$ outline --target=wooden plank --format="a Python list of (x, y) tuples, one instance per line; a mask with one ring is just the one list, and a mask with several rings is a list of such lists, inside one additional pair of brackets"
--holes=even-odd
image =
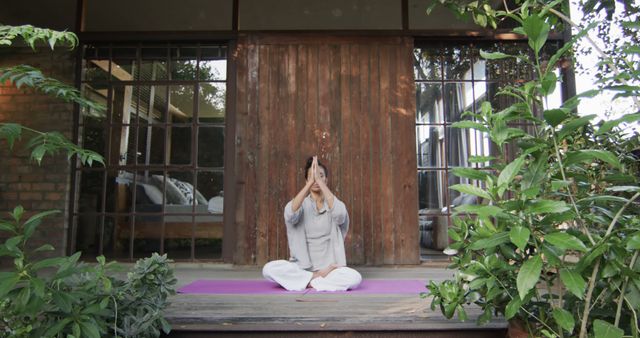
[(249, 51), (249, 44), (247, 38), (240, 38), (237, 43), (236, 58), (237, 68), (236, 83), (236, 109), (235, 113), (236, 125), (236, 140), (231, 140), (237, 143), (235, 155), (235, 194), (236, 202), (235, 217), (236, 241), (234, 246), (233, 259), (235, 263), (248, 263), (247, 254), (251, 249), (248, 245), (248, 226), (246, 219), (246, 183), (249, 165), (248, 160), (248, 145), (246, 141), (249, 136), (246, 129), (249, 123), (248, 121), (249, 97), (251, 91), (247, 88), (249, 81), (249, 73), (248, 64), (253, 55)]
[(338, 197), (345, 203), (350, 217), (350, 226), (345, 243), (345, 249), (347, 257), (347, 264), (354, 264), (354, 222), (353, 218), (354, 212), (354, 207), (352, 201), (352, 193), (353, 177), (350, 169), (352, 164), (352, 154), (350, 145), (352, 137), (351, 133), (353, 126), (351, 121), (350, 92), (351, 77), (350, 72), (350, 57), (349, 59), (350, 46), (342, 44), (340, 47), (340, 104), (341, 118), (340, 123), (341, 127), (340, 138), (341, 143), (340, 148), (341, 155), (339, 168), (335, 171), (340, 177), (342, 184), (341, 183), (342, 195)]
[(371, 202), (374, 197), (371, 193), (371, 182), (370, 149), (371, 117), (370, 102), (372, 98), (371, 87), (370, 60), (369, 55), (371, 50), (374, 46), (370, 44), (361, 44), (359, 50), (359, 70), (360, 86), (361, 90), (360, 99), (359, 137), (360, 168), (361, 168), (359, 177), (360, 185), (360, 190), (362, 233), (362, 243), (361, 251), (362, 253), (361, 264), (371, 264), (371, 248), (372, 238), (371, 229), (372, 225), (371, 212)]
[(413, 72), (411, 61), (412, 43), (407, 39), (396, 50), (398, 84), (397, 97), (398, 102), (395, 115), (398, 119), (398, 142), (394, 143), (396, 147), (396, 153), (400, 156), (395, 162), (397, 176), (401, 180), (395, 185), (396, 195), (400, 199), (397, 204), (399, 211), (396, 218), (397, 222), (399, 239), (396, 243), (396, 250), (398, 258), (395, 263), (404, 264), (419, 264), (418, 221), (417, 214), (418, 214), (416, 162), (415, 137), (415, 102)]
[(319, 151), (319, 144), (317, 139), (318, 131), (318, 109), (319, 101), (318, 96), (319, 92), (318, 83), (318, 63), (319, 45), (311, 45), (308, 47), (307, 70), (308, 77), (307, 80), (307, 105), (305, 121), (307, 121), (307, 128), (305, 137), (306, 149), (308, 152), (308, 156), (318, 155)]
[(308, 49), (306, 45), (296, 45), (297, 54), (296, 66), (296, 76), (297, 84), (295, 108), (295, 117), (298, 122), (297, 126), (295, 142), (293, 143), (296, 151), (296, 160), (295, 164), (296, 170), (296, 188), (294, 192), (290, 194), (289, 199), (291, 200), (305, 184), (304, 162), (309, 155), (307, 138), (309, 129), (308, 122), (306, 115), (307, 111), (307, 96), (308, 80), (307, 71)]
[(269, 247), (268, 208), (268, 179), (264, 176), (268, 174), (268, 153), (269, 149), (268, 126), (267, 122), (270, 106), (269, 96), (270, 78), (270, 48), (267, 46), (258, 45), (259, 56), (258, 95), (257, 129), (255, 131), (258, 135), (258, 141), (256, 146), (258, 153), (258, 157), (256, 171), (256, 183), (255, 190), (257, 210), (257, 214), (256, 263), (261, 266), (268, 261)]
[(392, 151), (391, 144), (393, 141), (391, 132), (390, 115), (391, 104), (390, 99), (392, 90), (391, 75), (392, 77), (390, 66), (393, 47), (389, 45), (382, 45), (380, 48), (380, 104), (381, 114), (379, 115), (380, 123), (382, 151), (381, 182), (382, 189), (381, 198), (383, 202), (383, 207), (381, 208), (382, 230), (381, 234), (383, 245), (382, 259), (384, 264), (394, 264), (395, 260), (394, 243), (394, 206), (392, 180), (394, 174), (392, 170)]
[[(268, 91), (264, 93), (268, 98), (269, 103), (266, 111), (262, 114), (263, 120), (261, 124), (261, 134), (266, 134), (266, 141), (262, 145), (268, 155), (266, 159), (266, 169), (261, 178), (265, 181), (261, 194), (262, 198), (258, 201), (265, 210), (265, 226), (268, 232), (267, 243), (267, 254), (265, 258), (265, 263), (275, 259), (277, 255), (277, 227), (274, 226), (275, 212), (277, 200), (278, 178), (277, 168), (278, 158), (278, 151), (277, 136), (279, 132), (278, 119), (278, 114), (280, 110), (279, 86), (279, 80), (281, 69), (281, 60), (277, 46), (271, 45), (267, 46), (269, 57), (268, 71), (269, 76), (268, 83)], [(265, 95), (261, 95), (261, 99), (265, 99)]]
[(368, 264), (379, 265), (383, 263), (382, 238), (382, 221), (380, 215), (380, 210), (383, 204), (382, 197), (382, 183), (381, 168), (382, 164), (381, 157), (381, 142), (380, 119), (379, 117), (382, 112), (380, 108), (380, 71), (379, 46), (370, 49), (370, 83), (371, 87), (370, 91), (369, 128), (370, 139), (369, 148), (369, 164), (371, 171), (369, 179), (370, 193), (372, 197), (371, 202), (371, 207), (369, 211), (371, 244), (369, 259)]
[(257, 218), (258, 213), (257, 196), (255, 189), (257, 185), (257, 159), (259, 150), (257, 146), (258, 140), (258, 135), (256, 131), (258, 130), (259, 98), (259, 50), (255, 42), (252, 39), (247, 48), (249, 57), (248, 64), (248, 86), (249, 90), (247, 94), (248, 100), (248, 123), (245, 138), (248, 168), (246, 178), (246, 202), (245, 206), (246, 222), (246, 261), (252, 264), (256, 264), (257, 250), (257, 229), (258, 225)]
[(343, 165), (341, 155), (341, 139), (342, 135), (341, 128), (341, 112), (340, 108), (341, 102), (341, 71), (340, 46), (336, 44), (331, 44), (329, 52), (329, 58), (330, 62), (329, 69), (329, 91), (330, 89), (329, 106), (330, 122), (329, 124), (330, 142), (328, 146), (331, 150), (329, 154), (332, 172), (330, 173), (329, 182), (332, 188), (332, 192), (337, 196), (342, 197), (342, 187), (344, 183), (339, 173), (339, 167)]

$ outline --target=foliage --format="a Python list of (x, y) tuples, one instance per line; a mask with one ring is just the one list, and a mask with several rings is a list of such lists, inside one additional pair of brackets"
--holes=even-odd
[[(431, 282), (428, 287), (433, 298), (431, 308), (439, 308), (448, 319), (457, 314), (460, 319), (466, 319), (465, 304), (475, 304), (483, 308), (477, 322), (486, 323), (495, 315), (504, 315), (506, 319), (522, 323), (532, 336), (558, 336), (571, 335), (605, 337), (628, 335), (638, 336), (638, 309), (640, 305), (640, 208), (638, 204), (640, 193), (638, 159), (630, 153), (640, 148), (640, 135), (624, 135), (624, 123), (640, 120), (639, 106), (621, 118), (597, 124), (591, 123), (595, 115), (579, 116), (574, 112), (581, 98), (592, 96), (598, 91), (587, 92), (568, 100), (559, 108), (540, 111), (545, 106), (544, 97), (552, 91), (557, 79), (554, 70), (558, 61), (570, 52), (571, 44), (584, 35), (585, 30), (545, 62), (541, 62), (539, 52), (545, 44), (554, 22), (548, 7), (526, 1), (516, 13), (502, 13), (519, 23), (513, 31), (526, 36), (535, 57), (497, 53), (481, 53), (485, 59), (518, 58), (536, 68), (537, 79), (517, 86), (507, 86), (499, 93), (514, 98), (517, 102), (501, 111), (495, 111), (489, 102), (485, 102), (478, 113), (465, 113), (469, 120), (456, 123), (452, 127), (471, 128), (486, 133), (500, 155), (483, 174), (467, 170), (454, 170), (455, 174), (474, 183), (453, 185), (452, 189), (481, 198), (484, 204), (459, 206), (455, 209), (454, 226), (448, 231), (452, 242), (446, 252), (454, 254), (451, 267), (457, 269), (455, 279), (439, 283)], [(620, 95), (637, 98), (639, 88), (628, 83), (640, 79), (637, 62), (629, 68), (621, 69), (610, 79)], [(509, 125), (524, 121), (535, 127), (531, 135)], [(508, 145), (516, 145), (516, 156), (505, 151)]]
[[(76, 154), (81, 163), (90, 165), (94, 162), (104, 163), (100, 154), (79, 147), (58, 132), (41, 132), (16, 123), (0, 122), (0, 141), (5, 140), (11, 149), (15, 142), (20, 139), (24, 132), (30, 136), (27, 147), (31, 152), (31, 158), (39, 163), (45, 154), (53, 155), (59, 152), (66, 152), (69, 158)], [(8, 83), (18, 88), (27, 87), (32, 88), (70, 103), (75, 103), (82, 107), (89, 108), (100, 111), (105, 111), (105, 107), (84, 98), (76, 88), (49, 77), (44, 76), (40, 70), (28, 65), (20, 65), (11, 67), (0, 68), (0, 84)], [(78, 43), (76, 35), (70, 32), (62, 32), (25, 25), (16, 27), (12, 26), (0, 25), (0, 45), (11, 45), (16, 38), (20, 37), (34, 50), (38, 42), (46, 42), (52, 50), (58, 42), (65, 44), (72, 48), (76, 47)]]
[(7, 232), (11, 235), (0, 247), (0, 256), (13, 259), (13, 269), (0, 273), (0, 336), (15, 337), (93, 337), (110, 336), (133, 337), (158, 337), (161, 330), (167, 334), (171, 328), (162, 315), (162, 310), (168, 305), (167, 297), (174, 293), (175, 279), (166, 256), (157, 255), (138, 261), (124, 282), (112, 276), (116, 270), (113, 262), (107, 263), (102, 256), (98, 257), (96, 266), (78, 262), (80, 252), (68, 257), (60, 257), (32, 260), (31, 253), (55, 250), (51, 245), (46, 244), (29, 253), (27, 244), (43, 218), (56, 212), (50, 211), (37, 214), (24, 221), (24, 210), (17, 206), (11, 214), (11, 220), (0, 220), (0, 231)]
[[(124, 282), (113, 277), (115, 270), (114, 262), (107, 263), (104, 257), (98, 257), (96, 266), (78, 262), (80, 252), (70, 256), (34, 259), (36, 253), (55, 250), (52, 245), (45, 244), (32, 251), (27, 250), (28, 244), (43, 218), (58, 212), (50, 211), (38, 213), (23, 221), (26, 211), (19, 205), (12, 211), (10, 220), (0, 219), (0, 233), (8, 233), (9, 237), (0, 247), (0, 259), (8, 258), (13, 261), (13, 269), (0, 272), (0, 337), (100, 337), (104, 336), (127, 337), (158, 337), (162, 332), (169, 333), (170, 327), (162, 315), (162, 310), (168, 306), (167, 297), (174, 293), (175, 279), (166, 256), (157, 255), (138, 261)], [(75, 154), (81, 163), (91, 165), (95, 162), (103, 163), (103, 158), (99, 154), (79, 147), (67, 139), (59, 132), (41, 132), (12, 122), (1, 122), (0, 127), (0, 141), (5, 139), (10, 149), (25, 131), (31, 136), (27, 146), (31, 151), (31, 158), (40, 164), (43, 156), (65, 151), (70, 159)], [(84, 108), (104, 110), (102, 106), (83, 98), (77, 89), (45, 76), (39, 70), (29, 66), (21, 66), (0, 69), (0, 82), (12, 84), (18, 87), (28, 86)], [(72, 48), (78, 44), (77, 38), (73, 33), (52, 31), (31, 26), (0, 26), (0, 45), (10, 45), (15, 38), (20, 37), (34, 49), (37, 42), (46, 41), (52, 49), (59, 42), (66, 43)]]

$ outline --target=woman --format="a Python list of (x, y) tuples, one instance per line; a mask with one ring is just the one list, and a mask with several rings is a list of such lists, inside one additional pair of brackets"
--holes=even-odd
[(276, 282), (289, 291), (299, 291), (311, 287), (319, 291), (342, 291), (355, 288), (360, 284), (362, 277), (357, 271), (346, 266), (344, 243), (349, 224), (349, 217), (344, 203), (334, 196), (327, 186), (328, 169), (313, 156), (308, 159), (305, 168), (305, 175), (306, 183), (294, 199), (287, 204), (284, 210), (284, 215), (291, 257), (289, 261), (283, 260), (272, 261), (266, 264), (263, 269), (263, 274), (266, 279)]

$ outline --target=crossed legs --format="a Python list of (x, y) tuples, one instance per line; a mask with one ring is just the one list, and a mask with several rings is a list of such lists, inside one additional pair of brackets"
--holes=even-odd
[(284, 260), (277, 260), (266, 263), (263, 269), (263, 275), (266, 279), (277, 283), (289, 291), (301, 291), (310, 286), (318, 291), (343, 291), (357, 287), (362, 280), (360, 273), (353, 269), (348, 267), (338, 267), (331, 269), (328, 273), (322, 272), (315, 273), (302, 269), (295, 263)]

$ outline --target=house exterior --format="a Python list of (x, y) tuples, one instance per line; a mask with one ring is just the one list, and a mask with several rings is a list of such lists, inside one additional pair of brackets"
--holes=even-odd
[[(440, 6), (427, 15), (428, 0), (253, 0), (125, 1), (61, 0), (3, 5), (0, 22), (13, 25), (26, 24), (76, 31), (82, 44), (76, 51), (5, 48), (0, 54), (0, 67), (22, 63), (38, 66), (49, 75), (77, 85), (87, 97), (106, 105), (106, 111), (82, 110), (41, 94), (0, 85), (0, 121), (14, 121), (40, 130), (57, 130), (105, 157), (105, 166), (84, 167), (61, 156), (46, 159), (41, 166), (34, 165), (20, 148), (10, 153), (4, 143), (0, 149), (0, 210), (9, 210), (19, 203), (31, 211), (58, 209), (64, 211), (41, 227), (35, 242), (51, 242), (61, 254), (81, 250), (86, 259), (102, 254), (115, 259), (136, 259), (157, 251), (179, 261), (220, 261), (238, 264), (263, 264), (270, 260), (289, 257), (282, 209), (304, 184), (303, 166), (307, 157), (316, 154), (329, 168), (329, 185), (348, 208), (352, 224), (346, 245), (349, 264), (382, 265), (419, 264), (422, 257), (445, 249), (452, 206), (478, 202), (447, 188), (462, 181), (450, 172), (453, 167), (473, 167), (483, 171), (484, 163), (469, 163), (468, 156), (493, 154), (486, 134), (451, 127), (452, 123), (466, 118), (462, 113), (478, 109), (485, 100), (498, 108), (507, 106), (510, 100), (496, 95), (502, 85), (530, 80), (532, 72), (516, 60), (481, 60), (479, 50), (514, 52), (528, 47), (506, 28), (486, 30), (458, 18)], [(571, 86), (570, 69), (558, 69), (565, 78), (549, 101), (559, 103)], [(562, 43), (562, 35), (555, 34), (549, 51)]]

